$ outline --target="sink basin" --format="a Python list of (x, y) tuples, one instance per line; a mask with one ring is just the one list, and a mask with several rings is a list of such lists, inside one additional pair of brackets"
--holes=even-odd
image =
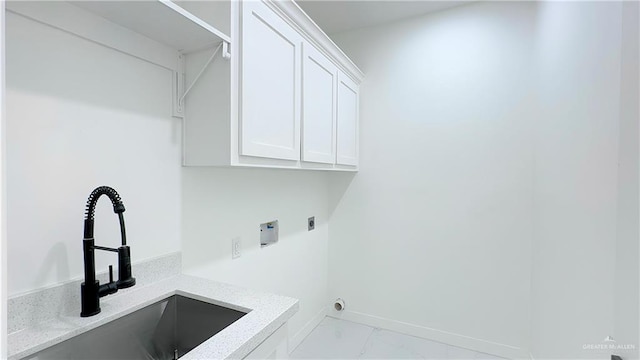
[(162, 360), (177, 359), (242, 317), (246, 313), (182, 296), (175, 295), (130, 314), (34, 354), (25, 359), (52, 359), (79, 360), (102, 359), (106, 360), (121, 359), (155, 359)]

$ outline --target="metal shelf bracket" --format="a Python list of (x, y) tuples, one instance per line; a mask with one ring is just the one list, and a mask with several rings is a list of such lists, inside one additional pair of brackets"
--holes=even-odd
[(228, 61), (231, 57), (229, 50), (230, 43), (222, 41), (216, 48), (211, 56), (196, 76), (193, 81), (185, 90), (184, 88), (185, 83), (184, 64), (184, 54), (178, 54), (178, 70), (174, 72), (174, 84), (173, 88), (174, 92), (173, 116), (175, 117), (184, 118), (184, 101), (186, 97), (208, 67), (213, 61), (222, 47), (222, 58)]
[(176, 60), (176, 70), (173, 71), (172, 82), (172, 100), (173, 98), (172, 115), (173, 117), (184, 118), (184, 109), (183, 105), (180, 101), (180, 97), (184, 92), (185, 79), (184, 62), (184, 54), (179, 53)]

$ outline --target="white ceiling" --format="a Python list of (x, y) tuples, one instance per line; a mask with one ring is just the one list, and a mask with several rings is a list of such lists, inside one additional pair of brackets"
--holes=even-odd
[(473, 1), (404, 1), (338, 0), (296, 0), (297, 4), (327, 33), (329, 34), (382, 24), (402, 19), (421, 15), (469, 3)]

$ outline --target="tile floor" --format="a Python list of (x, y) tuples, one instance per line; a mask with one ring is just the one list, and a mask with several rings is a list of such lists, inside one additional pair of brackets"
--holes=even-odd
[(291, 359), (455, 359), (459, 360), (466, 359), (496, 360), (501, 358), (494, 356), (436, 342), (381, 329), (371, 327), (347, 321), (326, 317), (294, 351), (290, 356)]

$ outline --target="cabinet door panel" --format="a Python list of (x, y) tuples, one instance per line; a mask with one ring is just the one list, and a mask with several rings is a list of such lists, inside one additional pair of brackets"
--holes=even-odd
[(309, 43), (303, 43), (303, 80), (302, 143), (302, 160), (310, 162), (333, 164), (335, 160), (335, 140), (337, 67)]
[(300, 160), (300, 117), (301, 37), (285, 22), (260, 1), (243, 1), (242, 38), (241, 109), (240, 118), (240, 154), (242, 155), (291, 160)]
[(337, 120), (337, 152), (336, 163), (342, 165), (347, 165), (358, 166), (358, 120), (359, 114), (358, 107), (359, 89), (357, 85), (344, 74), (339, 73), (338, 83)]

